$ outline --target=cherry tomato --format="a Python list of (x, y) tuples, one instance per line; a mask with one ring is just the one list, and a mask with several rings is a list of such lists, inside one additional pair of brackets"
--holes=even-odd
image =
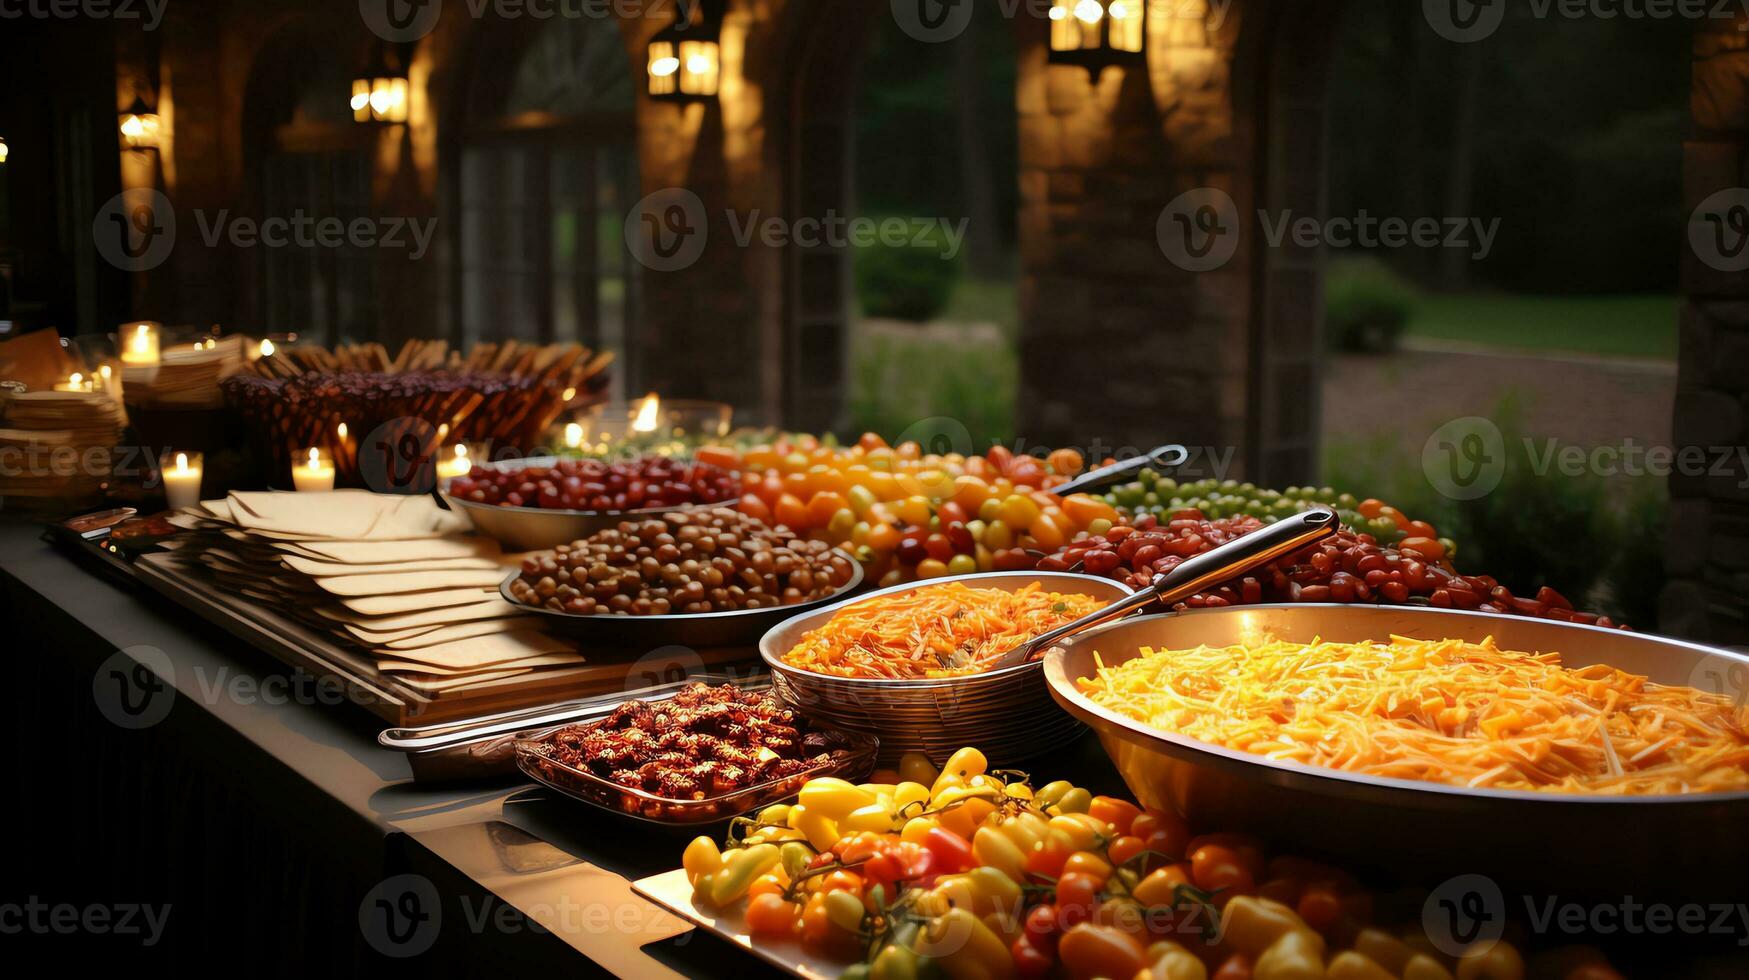
[(1052, 878), (1059, 877), (1068, 858), (1072, 852), (1071, 848), (1060, 839), (1048, 838), (1027, 854), (1024, 864), (1024, 869), (1028, 874)]
[(1023, 980), (1040, 980), (1049, 975), (1055, 964), (1055, 957), (1034, 946), (1024, 934), (1014, 941), (1010, 948), (1015, 975)]
[(1095, 978), (1131, 978), (1145, 966), (1146, 954), (1144, 945), (1135, 937), (1117, 928), (1084, 922), (1068, 930), (1058, 942), (1058, 955), (1068, 975), (1075, 980), (1091, 980)]
[(779, 894), (766, 893), (755, 896), (748, 904), (744, 917), (751, 935), (776, 938), (793, 936), (801, 926), (801, 910), (796, 904), (786, 900)]
[(1060, 934), (1057, 907), (1046, 903), (1035, 906), (1027, 915), (1023, 925), (1024, 936), (1035, 949), (1054, 954)]
[(1058, 922), (1065, 928), (1086, 922), (1092, 915), (1098, 901), (1097, 895), (1102, 882), (1086, 874), (1064, 874), (1058, 881), (1056, 891)]
[(1108, 796), (1098, 796), (1093, 798), (1088, 811), (1089, 814), (1112, 825), (1116, 835), (1131, 834), (1134, 820), (1142, 811), (1134, 804), (1128, 801)]
[(1333, 889), (1322, 885), (1310, 887), (1304, 891), (1295, 907), (1297, 912), (1306, 923), (1319, 933), (1328, 934), (1340, 919), (1344, 911), (1342, 899)]
[(1108, 846), (1107, 852), (1113, 865), (1123, 865), (1145, 850), (1145, 843), (1142, 838), (1131, 835), (1117, 837)]
[(1249, 892), (1254, 886), (1254, 877), (1232, 848), (1214, 844), (1205, 844), (1195, 850), (1191, 856), (1193, 880), (1198, 887), (1209, 891), (1220, 890), (1228, 892)]

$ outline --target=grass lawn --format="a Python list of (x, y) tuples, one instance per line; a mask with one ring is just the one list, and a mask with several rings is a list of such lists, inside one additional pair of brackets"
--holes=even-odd
[(1534, 296), (1487, 294), (1422, 296), (1406, 328), (1406, 336), (1479, 345), (1543, 351), (1577, 351), (1603, 355), (1674, 359), (1677, 348), (1677, 299), (1672, 296), (1647, 295), (1587, 296)]

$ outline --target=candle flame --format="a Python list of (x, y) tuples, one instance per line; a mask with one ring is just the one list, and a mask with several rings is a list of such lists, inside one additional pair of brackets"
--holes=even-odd
[(275, 346), (271, 340), (265, 338), (260, 342), (259, 349), (259, 354), (263, 357), (272, 356), (275, 352)]
[(565, 431), (565, 440), (568, 448), (578, 448), (582, 442), (583, 434), (581, 425), (575, 422), (571, 422), (566, 424)]
[(653, 432), (657, 428), (659, 408), (659, 399), (656, 393), (651, 392), (643, 399), (637, 412), (632, 426), (634, 431), (641, 432)]
[(337, 428), (337, 435), (339, 439), (344, 440), (347, 438), (348, 432), (348, 428), (346, 423), (343, 421), (338, 423)]
[(76, 386), (80, 384), (82, 380), (82, 375), (78, 372), (73, 372), (69, 378), (69, 384)]
[(100, 376), (106, 381), (112, 376), (112, 369), (108, 364), (100, 365), (99, 372)]
[(467, 444), (457, 443), (454, 448), (454, 455), (459, 459), (467, 459), (469, 455)]
[(309, 466), (314, 467), (319, 466), (319, 449), (312, 447), (308, 451)]
[(143, 354), (148, 352), (150, 344), (150, 327), (145, 324), (139, 324), (130, 340), (130, 347), (133, 352)]
[(188, 472), (188, 459), (186, 453), (178, 452), (176, 455), (176, 469), (179, 474)]

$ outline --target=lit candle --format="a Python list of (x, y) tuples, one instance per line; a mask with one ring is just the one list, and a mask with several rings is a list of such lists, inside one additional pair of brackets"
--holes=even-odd
[(313, 447), (307, 450), (302, 462), (294, 463), (292, 471), (294, 487), (298, 492), (315, 492), (330, 491), (334, 489), (335, 475), (335, 468), (332, 462), (322, 450)]
[(142, 322), (126, 327), (123, 332), (120, 357), (124, 365), (141, 366), (157, 366), (160, 360), (160, 339), (157, 324), (149, 322)]
[(472, 466), (468, 448), (465, 444), (457, 443), (451, 452), (441, 454), (437, 462), (436, 475), (438, 480), (466, 476), (471, 470)]
[(163, 484), (168, 506), (175, 511), (195, 506), (199, 503), (203, 470), (203, 458), (201, 453), (175, 452), (173, 458), (167, 453), (161, 464)]
[(644, 397), (632, 420), (632, 429), (636, 432), (646, 433), (656, 431), (660, 421), (660, 402), (658, 396), (652, 391)]
[(257, 358), (272, 357), (275, 352), (276, 348), (271, 339), (264, 338), (260, 342), (257, 349)]
[(92, 392), (94, 388), (93, 382), (84, 378), (80, 372), (74, 372), (69, 377), (67, 381), (53, 386), (53, 390), (63, 392)]
[(566, 424), (564, 432), (566, 447), (573, 449), (579, 448), (583, 441), (583, 429), (579, 423), (573, 422)]

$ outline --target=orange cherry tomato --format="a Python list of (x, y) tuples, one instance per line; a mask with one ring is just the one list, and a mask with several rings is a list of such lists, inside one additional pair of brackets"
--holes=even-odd
[(1367, 498), (1360, 503), (1357, 509), (1362, 516), (1370, 519), (1378, 517), (1384, 506), (1383, 502), (1375, 498)]
[(849, 509), (850, 505), (848, 500), (843, 494), (830, 490), (822, 490), (814, 494), (807, 504), (808, 527), (818, 527), (828, 525), (839, 510)]
[(1145, 850), (1145, 842), (1142, 838), (1127, 834), (1114, 839), (1108, 846), (1107, 852), (1113, 865), (1123, 865)]
[(1085, 464), (1083, 457), (1079, 452), (1073, 449), (1064, 448), (1055, 450), (1047, 456), (1046, 463), (1054, 473), (1065, 476), (1073, 476), (1081, 472)]
[(1320, 933), (1327, 934), (1336, 926), (1344, 911), (1342, 899), (1334, 890), (1326, 886), (1314, 886), (1305, 890), (1295, 907), (1298, 914), (1307, 924)]
[(902, 537), (898, 529), (889, 523), (884, 522), (873, 525), (870, 529), (867, 541), (868, 547), (877, 552), (891, 552), (896, 549)]
[(1072, 852), (1068, 845), (1057, 839), (1047, 838), (1027, 854), (1023, 866), (1026, 873), (1052, 878), (1060, 877), (1066, 862)]
[(1064, 874), (1058, 879), (1056, 893), (1059, 922), (1065, 927), (1086, 922), (1092, 915), (1098, 903), (1097, 894), (1103, 881), (1084, 874)]
[(696, 462), (718, 466), (726, 469), (735, 470), (740, 468), (741, 464), (739, 456), (733, 448), (719, 446), (705, 446), (697, 449), (693, 457)]
[(1095, 520), (1105, 519), (1115, 524), (1119, 522), (1119, 515), (1115, 508), (1098, 498), (1088, 494), (1072, 494), (1062, 499), (1062, 508), (1068, 518), (1076, 528), (1085, 528)]
[(1205, 844), (1195, 850), (1191, 856), (1193, 880), (1198, 887), (1210, 891), (1249, 892), (1254, 886), (1254, 876), (1235, 850), (1219, 844)]
[(779, 523), (787, 526), (792, 530), (799, 531), (808, 529), (809, 512), (803, 501), (791, 493), (786, 493), (778, 498), (774, 510), (774, 515)]
[(1423, 537), (1407, 537), (1398, 543), (1397, 547), (1400, 551), (1412, 553), (1432, 562), (1440, 561), (1445, 557), (1446, 551), (1445, 546), (1435, 538)]
[(786, 900), (778, 893), (762, 893), (753, 897), (748, 904), (745, 917), (749, 932), (754, 936), (782, 938), (794, 936), (801, 926), (801, 910), (796, 904)]
[(1078, 851), (1069, 856), (1064, 865), (1063, 874), (1084, 874), (1097, 880), (1102, 886), (1111, 874), (1112, 866), (1107, 860), (1090, 851)]
[(1131, 833), (1134, 820), (1143, 812), (1136, 804), (1120, 798), (1108, 796), (1096, 796), (1092, 800), (1088, 811), (1089, 815), (1111, 824), (1116, 835), (1126, 835)]
[(737, 505), (737, 509), (744, 514), (757, 519), (768, 524), (772, 523), (772, 510), (760, 497), (753, 493), (746, 493), (741, 496)]
[(1068, 975), (1075, 980), (1092, 980), (1096, 978), (1131, 978), (1145, 965), (1146, 951), (1141, 941), (1133, 935), (1115, 927), (1084, 922), (1068, 930), (1058, 942), (1058, 956)]
[(857, 443), (858, 447), (868, 450), (887, 448), (888, 444), (882, 437), (871, 430), (862, 434)]

